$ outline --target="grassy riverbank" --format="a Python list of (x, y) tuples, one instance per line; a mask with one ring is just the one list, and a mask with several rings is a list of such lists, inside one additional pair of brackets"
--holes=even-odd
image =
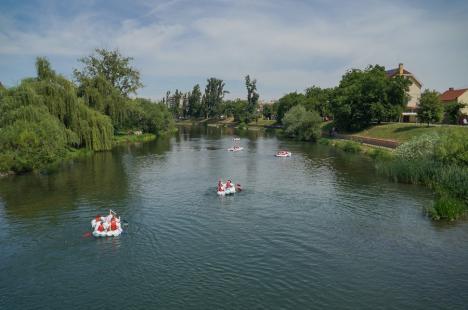
[(240, 122), (235, 121), (233, 117), (222, 119), (213, 118), (203, 119), (194, 119), (178, 120), (175, 125), (206, 125), (217, 126), (240, 127), (264, 127), (271, 126), (276, 124), (276, 120), (267, 120), (262, 118), (255, 121), (255, 120), (247, 124)]
[[(378, 173), (386, 176), (399, 183), (420, 184), (431, 188), (435, 194), (435, 203), (427, 208), (428, 214), (435, 220), (443, 219), (450, 220), (455, 220), (465, 215), (468, 209), (468, 128), (459, 126), (437, 125), (429, 126), (417, 124), (404, 124), (399, 123), (377, 125), (362, 131), (346, 134), (348, 138), (365, 137), (397, 141), (401, 144), (395, 150), (370, 146), (359, 142), (341, 139), (322, 138), (319, 143), (330, 145), (349, 153), (360, 153), (374, 158)], [(325, 132), (331, 128), (332, 124), (328, 123), (323, 126)]]
[(147, 133), (143, 133), (145, 134), (137, 135), (115, 135), (113, 138), (113, 144), (116, 145), (126, 143), (149, 142), (148, 141), (156, 140), (156, 136), (155, 134)]

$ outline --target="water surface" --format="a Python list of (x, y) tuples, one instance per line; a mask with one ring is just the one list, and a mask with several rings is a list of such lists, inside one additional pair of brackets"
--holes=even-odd
[[(29, 175), (0, 179), (0, 309), (32, 309), (103, 308), (141, 309), (145, 307), (163, 309), (418, 309), (466, 309), (468, 300), (468, 223), (434, 224), (421, 211), (432, 202), (432, 193), (421, 187), (391, 183), (386, 179), (375, 175), (372, 162), (363, 156), (346, 154), (326, 146), (280, 140), (272, 134), (256, 131), (240, 133), (221, 128), (182, 128), (175, 137), (142, 144), (121, 146), (110, 152), (99, 153), (69, 165), (53, 175)], [(116, 210), (130, 223), (129, 230), (118, 238), (100, 239), (86, 237), (92, 216), (109, 208)], [(244, 186), (245, 191), (232, 197), (218, 198), (214, 190), (219, 177), (230, 178)], [(242, 152), (233, 153), (225, 151), (232, 143), (233, 133), (241, 137)], [(289, 149), (294, 155), (290, 158), (276, 158), (272, 155), (279, 149)]]

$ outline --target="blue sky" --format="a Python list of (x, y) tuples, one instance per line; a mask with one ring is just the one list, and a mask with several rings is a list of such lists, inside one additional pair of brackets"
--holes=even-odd
[(134, 58), (133, 64), (141, 71), (144, 87), (137, 95), (157, 99), (162, 98), (166, 90), (189, 91), (196, 82), (204, 88), (207, 77), (217, 77), (225, 80), (229, 98), (245, 97), (243, 78), (247, 73), (258, 79), (258, 89), (263, 100), (276, 99), (291, 91), (301, 91), (312, 85), (327, 87), (336, 85), (345, 71), (352, 68), (364, 68), (370, 64), (380, 64), (393, 69), (400, 61), (423, 83), (423, 87), (442, 91), (449, 87), (468, 87), (468, 1), (386, 1), (380, 0), (346, 1), (305, 0), (287, 1), (244, 0), (230, 1), (225, 0), (109, 1), (23, 1), (1, 0), (0, 5), (0, 81), (7, 86), (17, 85), (22, 78), (35, 75), (34, 62), (37, 56), (48, 57), (56, 71), (70, 78), (73, 68), (79, 67), (78, 58), (90, 54), (94, 48), (102, 47), (110, 49), (119, 48), (123, 54)]

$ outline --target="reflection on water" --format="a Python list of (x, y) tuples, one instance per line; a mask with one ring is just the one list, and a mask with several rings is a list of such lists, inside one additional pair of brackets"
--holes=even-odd
[[(361, 156), (347, 154), (325, 146), (279, 139), (271, 132), (202, 126), (198, 127), (180, 127), (177, 135), (146, 143), (119, 146), (111, 152), (98, 153), (68, 165), (55, 174), (19, 176), (0, 180), (0, 309), (106, 308), (110, 300), (120, 307), (132, 309), (151, 308), (243, 309), (378, 308), (443, 309), (464, 308), (467, 302), (468, 272), (464, 265), (468, 258), (465, 246), (468, 239), (467, 222), (436, 224), (423, 216), (422, 209), (433, 201), (431, 192), (424, 188), (393, 183), (375, 175), (371, 160)], [(128, 230), (118, 238), (99, 239), (89, 238), (90, 220), (97, 213), (105, 212), (109, 208), (116, 209), (129, 223)], [(230, 178), (244, 186), (244, 191), (231, 197), (217, 197), (214, 187), (218, 178)], [(234, 136), (241, 137), (242, 152), (227, 152)], [(278, 149), (289, 149), (294, 155), (290, 158), (277, 158), (273, 156)]]

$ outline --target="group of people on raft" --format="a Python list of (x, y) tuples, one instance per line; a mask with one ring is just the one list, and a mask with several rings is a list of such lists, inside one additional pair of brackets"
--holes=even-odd
[(242, 188), (240, 184), (236, 184), (234, 185), (231, 180), (227, 180), (226, 183), (223, 183), (221, 179), (218, 180), (217, 191), (218, 195), (234, 194), (235, 192), (239, 192), (243, 189)]
[(92, 220), (91, 225), (94, 230), (92, 234), (96, 237), (113, 236), (117, 236), (121, 234), (122, 230), (121, 224), (120, 217), (117, 217), (115, 213), (111, 210), (107, 216), (98, 215)]

